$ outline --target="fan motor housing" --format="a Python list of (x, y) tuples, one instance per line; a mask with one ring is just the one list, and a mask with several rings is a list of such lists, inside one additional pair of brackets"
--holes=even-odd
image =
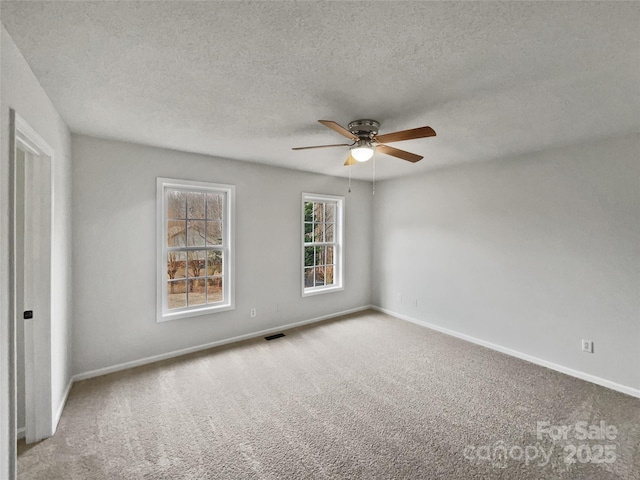
[(378, 121), (367, 119), (361, 119), (353, 121), (348, 124), (348, 130), (355, 135), (360, 138), (370, 139), (377, 135), (379, 130), (380, 124)]

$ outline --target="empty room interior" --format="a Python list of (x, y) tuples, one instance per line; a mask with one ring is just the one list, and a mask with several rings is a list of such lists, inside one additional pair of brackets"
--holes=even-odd
[(0, 479), (106, 479), (640, 479), (640, 2), (4, 1), (0, 2), (1, 41), (0, 234)]

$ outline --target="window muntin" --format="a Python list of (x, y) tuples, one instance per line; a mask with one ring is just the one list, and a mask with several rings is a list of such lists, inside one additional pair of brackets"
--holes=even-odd
[(159, 178), (158, 183), (159, 289), (158, 322), (213, 312), (233, 309), (232, 248), (234, 186)]
[(342, 282), (342, 230), (344, 198), (335, 196), (311, 194), (304, 193), (302, 200), (303, 243), (302, 250), (302, 296), (329, 292), (343, 289)]

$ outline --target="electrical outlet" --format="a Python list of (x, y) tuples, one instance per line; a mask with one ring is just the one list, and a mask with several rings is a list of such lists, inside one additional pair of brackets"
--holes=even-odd
[(413, 299), (413, 306), (416, 307), (418, 306), (418, 299)]
[(402, 301), (402, 295), (403, 294), (399, 293), (397, 295), (397, 300), (400, 304)]
[(594, 346), (593, 341), (583, 339), (582, 342), (582, 351), (588, 353), (593, 353), (594, 349)]
[(250, 313), (251, 318), (256, 317), (257, 313), (256, 308), (251, 308)]

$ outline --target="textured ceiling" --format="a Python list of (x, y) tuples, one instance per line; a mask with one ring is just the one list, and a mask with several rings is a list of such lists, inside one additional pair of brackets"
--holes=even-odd
[[(636, 2), (506, 2), (140, 2), (1, 2), (0, 18), (73, 132), (318, 172), (346, 176), (346, 149), (293, 152), (290, 147), (343, 142), (340, 136), (317, 123), (316, 119), (332, 119), (343, 125), (358, 118), (371, 118), (382, 122), (381, 133), (428, 125), (436, 130), (438, 137), (395, 143), (396, 147), (424, 155), (425, 159), (415, 165), (378, 153), (376, 167), (377, 178), (388, 178), (464, 162), (488, 160), (640, 130), (640, 3)], [(370, 162), (352, 167), (353, 178), (371, 179)]]

